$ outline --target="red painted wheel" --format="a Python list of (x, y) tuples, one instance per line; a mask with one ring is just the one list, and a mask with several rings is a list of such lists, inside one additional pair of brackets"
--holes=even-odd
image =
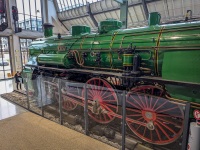
[[(66, 111), (71, 111), (75, 109), (76, 109), (77, 105), (77, 104), (67, 99), (69, 98), (65, 95), (62, 95), (62, 105), (63, 109), (68, 110)], [(55, 94), (57, 102), (59, 102), (59, 96), (57, 92), (55, 93), (57, 94)]]
[[(127, 105), (127, 123), (130, 129), (139, 137), (145, 141), (151, 143), (161, 145), (163, 145), (171, 143), (175, 141), (179, 138), (182, 133), (183, 127), (183, 120), (184, 118), (183, 111), (179, 106), (178, 104), (171, 102), (168, 100), (164, 98), (161, 97), (164, 96), (164, 90), (155, 86), (151, 85), (145, 85), (143, 86), (137, 87), (132, 89), (127, 95), (126, 99)], [(130, 120), (134, 120), (134, 122), (133, 122)], [(156, 95), (158, 96), (153, 96)]]
[(68, 97), (73, 98), (78, 97), (76, 96), (80, 96), (79, 95), (78, 87), (74, 86), (71, 86), (70, 85), (66, 86), (67, 87), (61, 89), (63, 104), (63, 109), (68, 110), (66, 111), (71, 111), (75, 109), (76, 109), (77, 105), (77, 103), (75, 103), (69, 100)]
[(76, 109), (77, 105), (78, 104), (73, 102), (69, 100), (68, 99), (68, 98), (63, 95), (63, 109), (68, 110), (66, 111), (71, 111), (75, 109)]
[[(115, 114), (116, 114), (118, 110), (118, 99), (116, 94), (112, 86), (106, 80), (98, 78), (92, 78), (86, 82), (87, 84), (88, 105), (89, 111), (89, 116), (94, 120), (99, 123), (104, 124), (111, 122), (115, 117), (114, 113)], [(85, 90), (83, 90), (82, 92), (82, 96), (83, 98), (85, 94)]]
[(165, 97), (166, 93), (167, 94), (165, 90), (160, 87), (152, 85), (140, 85), (142, 86), (138, 86), (131, 89), (132, 92), (138, 92), (147, 94), (161, 97)]

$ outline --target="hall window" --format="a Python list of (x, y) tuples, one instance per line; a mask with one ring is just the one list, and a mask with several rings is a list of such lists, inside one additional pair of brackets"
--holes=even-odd
[(16, 2), (18, 10), (19, 22), (18, 20), (19, 27), (20, 27), (24, 30), (30, 30), (42, 32), (42, 28), (41, 24), (42, 24), (41, 0), (16, 0)]
[(12, 76), (11, 61), (10, 53), (9, 42), (9, 38), (7, 37), (0, 37), (0, 79), (4, 79), (9, 78)]
[(26, 63), (28, 62), (29, 54), (28, 48), (31, 43), (34, 39), (26, 39), (20, 38), (20, 42), (21, 56), (22, 65), (25, 66)]
[(79, 7), (83, 6), (87, 4), (87, 2), (89, 3), (93, 3), (99, 1), (103, 1), (101, 0), (56, 0), (58, 5), (58, 11), (60, 12), (71, 9), (78, 7)]

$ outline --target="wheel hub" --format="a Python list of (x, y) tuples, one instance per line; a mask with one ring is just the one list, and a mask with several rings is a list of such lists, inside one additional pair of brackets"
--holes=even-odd
[(142, 113), (143, 118), (148, 122), (151, 121), (155, 121), (156, 119), (156, 113), (151, 111), (147, 111), (143, 110)]
[(93, 113), (98, 115), (98, 114), (102, 113), (103, 109), (101, 107), (98, 99), (97, 99), (93, 101), (92, 104), (92, 111)]
[(145, 114), (146, 118), (151, 119), (153, 118), (153, 114), (150, 112), (146, 112)]
[(142, 115), (143, 117), (147, 122), (146, 127), (150, 130), (154, 130), (155, 129), (154, 124), (155, 119), (156, 121), (156, 113), (149, 111), (142, 111)]

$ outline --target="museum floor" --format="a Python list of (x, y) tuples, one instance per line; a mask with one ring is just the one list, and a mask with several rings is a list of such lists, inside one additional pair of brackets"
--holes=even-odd
[[(14, 104), (7, 101), (0, 97), (0, 149), (3, 150), (35, 150), (95, 150), (115, 150), (115, 148), (103, 143), (83, 134), (60, 125), (42, 117), (28, 111)], [(0, 82), (0, 94), (14, 91), (13, 90), (13, 85), (12, 80), (5, 80)]]

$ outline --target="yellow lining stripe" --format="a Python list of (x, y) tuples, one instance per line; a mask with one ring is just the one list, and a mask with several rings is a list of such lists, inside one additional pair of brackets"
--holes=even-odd
[(158, 52), (160, 44), (160, 40), (162, 35), (162, 33), (164, 29), (164, 27), (162, 27), (158, 35), (158, 39), (156, 45), (157, 48), (154, 49), (155, 60), (154, 58), (155, 62), (154, 61), (155, 65), (155, 72), (157, 76), (159, 74), (158, 63)]
[[(118, 32), (118, 31), (114, 33), (114, 35), (111, 40), (109, 48), (111, 51), (112, 45), (113, 47), (114, 40)], [(109, 52), (110, 65), (112, 69), (113, 67), (113, 61), (111, 52)]]

